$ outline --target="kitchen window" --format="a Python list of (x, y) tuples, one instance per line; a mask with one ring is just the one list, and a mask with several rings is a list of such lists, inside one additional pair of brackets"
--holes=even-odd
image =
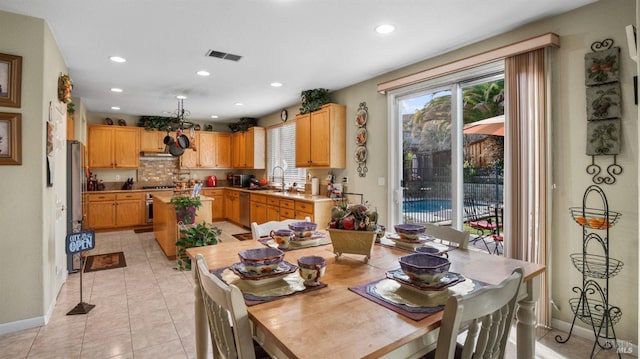
[[(268, 180), (272, 182), (281, 183), (281, 179), (282, 173), (279, 169), (274, 172), (275, 166), (280, 166), (283, 170), (285, 184), (290, 185), (296, 182), (300, 187), (305, 183), (306, 177), (306, 168), (295, 168), (295, 155), (296, 151), (295, 140), (295, 121), (276, 126), (267, 129), (267, 158)], [(275, 175), (275, 179), (271, 176)]]

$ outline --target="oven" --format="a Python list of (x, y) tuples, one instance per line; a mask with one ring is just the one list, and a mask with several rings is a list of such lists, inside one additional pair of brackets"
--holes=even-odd
[(153, 199), (151, 194), (147, 193), (145, 196), (145, 220), (147, 224), (151, 224), (153, 221)]
[[(153, 223), (153, 196), (150, 192), (145, 194), (145, 223), (149, 224)], [(174, 189), (176, 186), (172, 184), (168, 184), (166, 185), (144, 186), (143, 185), (143, 189), (151, 190), (155, 189), (156, 190), (165, 190)]]

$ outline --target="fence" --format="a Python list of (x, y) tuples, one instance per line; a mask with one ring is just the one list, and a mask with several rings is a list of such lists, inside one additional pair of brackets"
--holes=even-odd
[[(437, 167), (413, 168), (411, 161), (405, 161), (403, 187), (403, 218), (405, 222), (422, 223), (451, 223), (451, 172), (449, 167)], [(483, 168), (465, 168), (463, 186), (464, 197), (474, 199), (480, 210), (489, 213), (489, 204), (503, 202), (503, 188), (504, 182), (501, 168), (497, 167)]]

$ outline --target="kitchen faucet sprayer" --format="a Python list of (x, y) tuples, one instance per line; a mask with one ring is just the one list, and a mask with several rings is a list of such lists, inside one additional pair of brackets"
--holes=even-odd
[(272, 171), (272, 182), (275, 182), (275, 172), (278, 168), (282, 171), (281, 184), (281, 191), (284, 192), (285, 188), (285, 169), (280, 166), (275, 166)]

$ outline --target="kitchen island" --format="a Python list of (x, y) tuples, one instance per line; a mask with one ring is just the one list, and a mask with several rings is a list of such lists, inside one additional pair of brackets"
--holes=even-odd
[[(171, 202), (172, 195), (164, 194), (153, 194), (153, 212), (154, 216), (153, 223), (153, 230), (155, 238), (166, 256), (171, 259), (175, 258), (176, 254), (176, 242), (179, 235), (179, 228), (177, 223), (175, 207)], [(211, 222), (212, 214), (212, 206), (213, 198), (210, 197), (200, 196), (202, 206), (196, 210), (196, 223), (207, 222)]]

